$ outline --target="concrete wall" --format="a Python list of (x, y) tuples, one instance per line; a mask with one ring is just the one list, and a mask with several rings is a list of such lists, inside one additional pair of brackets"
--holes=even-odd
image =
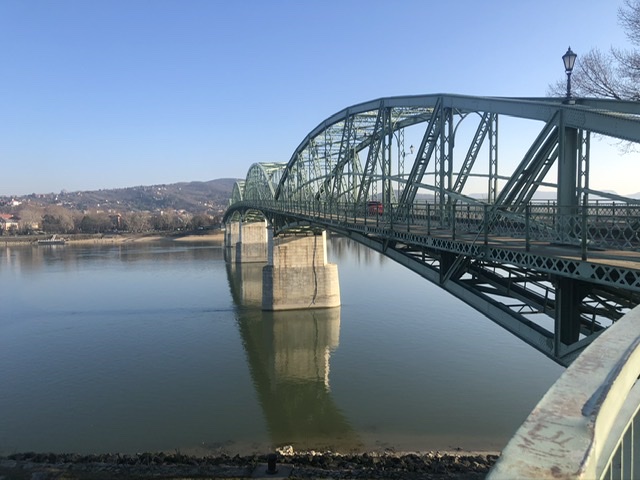
[(327, 263), (326, 244), (326, 232), (320, 235), (302, 236), (284, 236), (275, 238), (273, 244), (273, 264), (269, 264), (263, 268), (263, 299), (262, 306), (263, 310), (284, 310), (333, 307), (340, 306), (340, 296), (339, 281), (337, 265)]
[[(494, 480), (513, 479), (550, 479), (638, 478), (637, 472), (640, 468), (640, 454), (637, 443), (627, 437), (621, 458), (612, 457), (626, 429), (632, 422), (637, 425), (636, 417), (640, 403), (640, 388), (637, 382), (640, 375), (640, 307), (635, 307), (597, 337), (574, 361), (543, 397), (507, 445), (487, 478)], [(602, 473), (613, 458), (611, 476)], [(632, 432), (632, 436), (637, 436), (637, 427)]]

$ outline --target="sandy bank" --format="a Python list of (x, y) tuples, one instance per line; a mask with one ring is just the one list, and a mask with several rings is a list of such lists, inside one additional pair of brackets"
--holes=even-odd
[[(74, 245), (105, 244), (141, 243), (156, 242), (181, 242), (222, 244), (224, 237), (224, 233), (219, 230), (214, 231), (209, 231), (193, 233), (179, 234), (172, 233), (167, 235), (153, 234), (118, 234), (110, 235), (98, 234), (92, 235), (82, 234), (60, 235), (65, 239), (67, 244)], [(28, 236), (0, 237), (0, 246), (9, 247), (23, 245), (37, 245), (38, 240), (49, 238), (50, 237), (49, 236)]]
[(171, 242), (195, 242), (199, 243), (204, 242), (217, 243), (221, 244), (224, 238), (223, 232), (218, 231), (199, 234), (193, 234), (179, 235), (173, 234), (169, 235), (145, 234), (134, 234), (112, 235), (97, 236), (90, 238), (82, 238), (71, 236), (66, 239), (69, 244), (91, 244), (93, 243), (102, 244), (117, 243), (115, 244), (128, 243)]

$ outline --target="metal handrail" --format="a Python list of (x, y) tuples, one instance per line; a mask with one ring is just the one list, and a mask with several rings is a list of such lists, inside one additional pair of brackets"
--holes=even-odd
[(456, 235), (467, 234), (475, 235), (474, 244), (482, 238), (486, 241), (490, 235), (524, 239), (528, 251), (533, 241), (575, 246), (581, 249), (583, 261), (587, 259), (588, 251), (593, 249), (640, 250), (640, 205), (628, 203), (597, 201), (584, 205), (567, 208), (550, 202), (532, 202), (514, 212), (500, 206), (474, 203), (458, 203), (444, 206), (426, 203), (416, 203), (407, 208), (401, 208), (396, 204), (385, 205), (384, 213), (371, 215), (365, 204), (312, 201), (245, 200), (239, 203), (252, 205), (256, 208), (266, 208), (285, 213), (291, 213), (324, 220), (332, 219), (347, 224), (371, 223), (393, 225), (406, 231), (425, 226), (429, 236), (434, 228), (444, 233), (447, 229), (454, 240)]

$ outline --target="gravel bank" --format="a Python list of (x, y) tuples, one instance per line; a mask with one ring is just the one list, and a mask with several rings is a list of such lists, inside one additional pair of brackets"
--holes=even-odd
[[(77, 479), (98, 480), (117, 478), (126, 480), (143, 479), (241, 479), (254, 477), (269, 478), (263, 466), (267, 461), (266, 455), (197, 457), (174, 453), (147, 453), (132, 455), (109, 454), (99, 455), (49, 454), (23, 453), (0, 458), (0, 480), (16, 479), (43, 480), (73, 480)], [(444, 453), (435, 452), (398, 454), (388, 453), (343, 454), (307, 452), (278, 456), (277, 466), (284, 471), (286, 465), (291, 465), (291, 479), (426, 479), (483, 479), (498, 457), (494, 454)]]

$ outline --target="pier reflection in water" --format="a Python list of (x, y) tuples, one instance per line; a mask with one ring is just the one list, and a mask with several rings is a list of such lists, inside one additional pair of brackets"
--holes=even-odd
[(263, 264), (251, 264), (233, 265), (228, 264), (227, 270), (234, 299), (244, 311), (237, 319), (251, 374), (273, 444), (277, 446), (294, 445), (296, 449), (330, 449), (349, 450), (361, 447), (358, 437), (331, 396), (330, 379), (330, 366), (331, 354), (339, 347), (340, 323), (340, 308), (270, 312), (259, 311), (261, 299), (261, 273)]

